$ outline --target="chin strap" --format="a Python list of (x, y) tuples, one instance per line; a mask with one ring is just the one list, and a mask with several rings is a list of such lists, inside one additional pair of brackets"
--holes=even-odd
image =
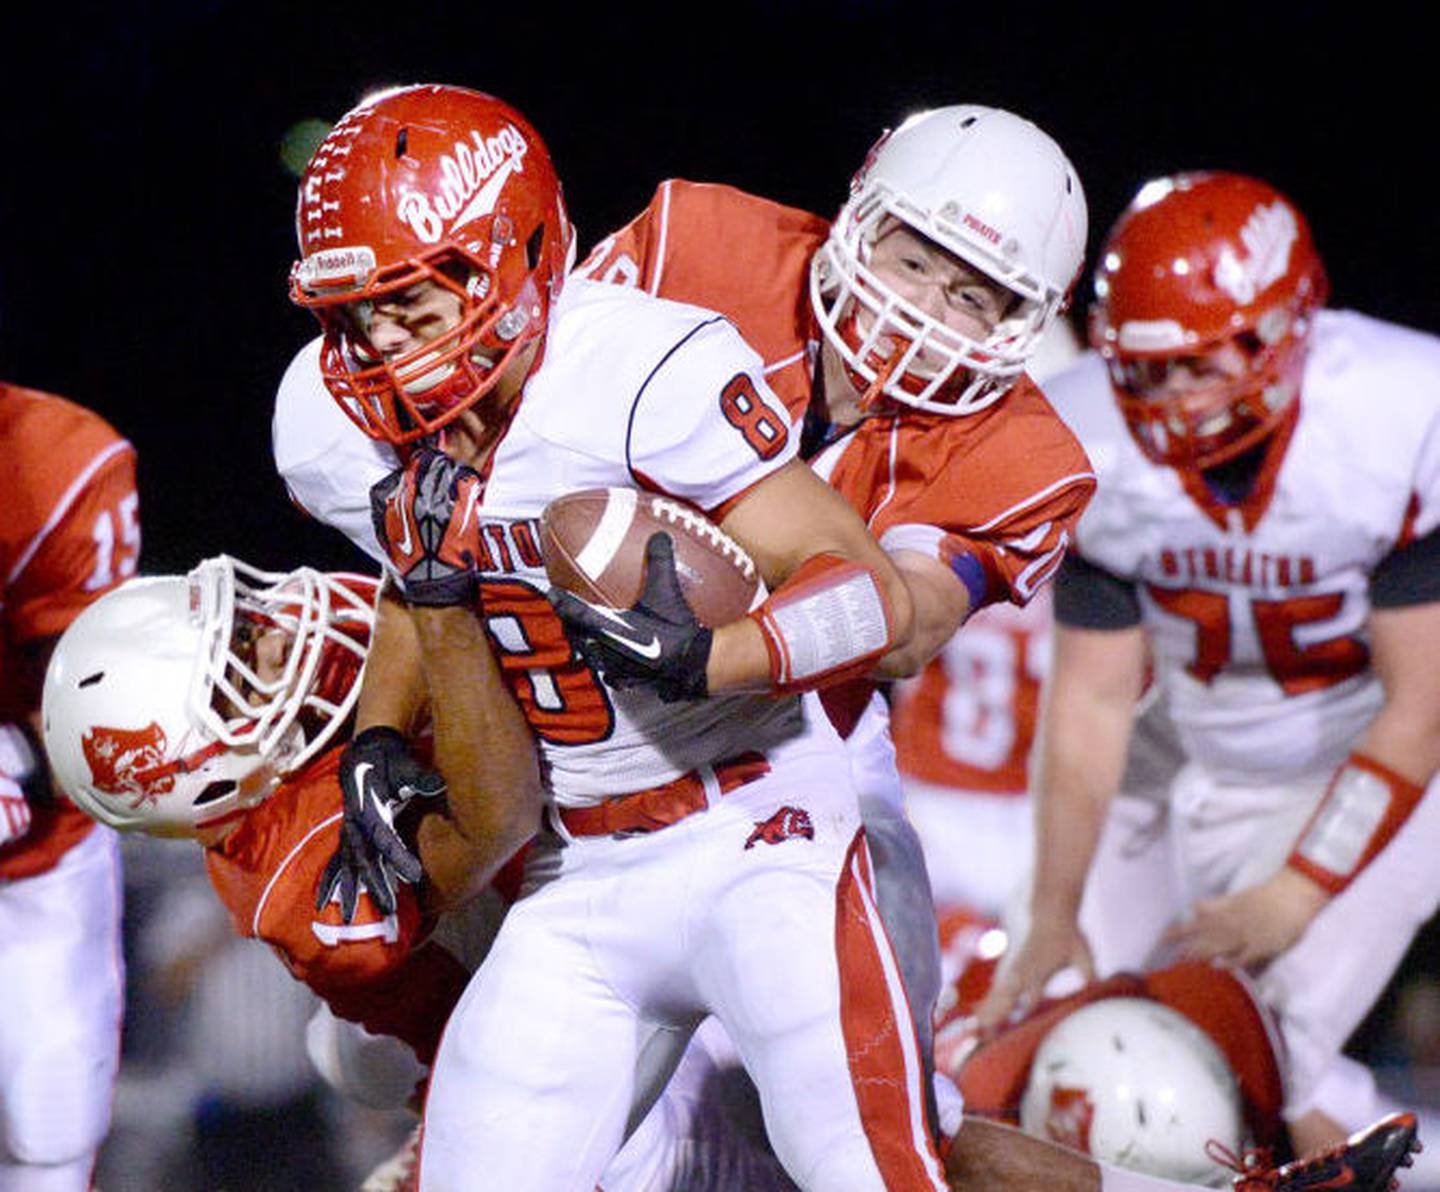
[(1287, 860), (1287, 865), (1314, 881), (1333, 896), (1342, 892), (1397, 834), (1424, 795), (1424, 788), (1358, 750), (1338, 769)]
[(762, 605), (748, 614), (762, 630), (769, 656), (772, 690), (783, 695), (817, 689), (861, 675), (890, 648), (893, 638), (891, 611), (883, 586), (874, 570), (834, 554), (820, 554), (806, 561)]
[(861, 410), (868, 413), (884, 398), (884, 387), (889, 381), (909, 347), (909, 341), (902, 341), (895, 349), (878, 371), (875, 380), (868, 385), (860, 397), (858, 403)]

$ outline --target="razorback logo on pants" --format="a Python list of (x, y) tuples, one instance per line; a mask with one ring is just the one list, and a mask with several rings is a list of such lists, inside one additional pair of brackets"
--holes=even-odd
[(802, 809), (787, 806), (779, 809), (766, 820), (756, 823), (744, 846), (747, 850), (759, 842), (774, 845), (786, 839), (797, 837), (814, 840), (814, 830), (808, 813)]

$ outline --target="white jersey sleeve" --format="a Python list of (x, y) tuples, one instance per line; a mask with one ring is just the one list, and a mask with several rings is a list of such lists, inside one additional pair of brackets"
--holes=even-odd
[(635, 401), (633, 426), (626, 442), (627, 462), (633, 473), (666, 491), (710, 510), (747, 489), (796, 453), (798, 442), (790, 433), (786, 409), (763, 379), (763, 362), (726, 320), (714, 319), (699, 325), (680, 351), (666, 357)]
[(374, 534), (369, 502), (370, 487), (400, 465), (392, 449), (366, 436), (342, 411), (324, 386), (319, 365), (321, 339), (317, 337), (298, 351), (281, 380), (272, 423), (272, 449), (278, 471), (293, 502), (309, 516), (344, 533), (356, 546), (385, 567), (389, 560)]
[(528, 487), (511, 479), (545, 463), (547, 487), (557, 492), (618, 483), (664, 492), (712, 513), (794, 456), (798, 445), (783, 404), (763, 378), (763, 361), (723, 316), (689, 306), (652, 299), (619, 287), (573, 279), (567, 284), (547, 339), (544, 364), (527, 383), (516, 424), (497, 454), (492, 499), (505, 503)]

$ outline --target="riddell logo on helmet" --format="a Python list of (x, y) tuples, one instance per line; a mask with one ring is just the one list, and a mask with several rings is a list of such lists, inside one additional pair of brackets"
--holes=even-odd
[(1086, 1153), (1090, 1152), (1090, 1137), (1094, 1114), (1094, 1107), (1084, 1089), (1056, 1086), (1051, 1091), (1050, 1108), (1045, 1120), (1046, 1135), (1053, 1141)]
[(357, 287), (363, 285), (375, 269), (375, 254), (367, 245), (317, 251), (304, 258), (299, 268), (299, 282), (304, 289), (325, 286)]
[(453, 153), (441, 155), (438, 164), (440, 183), (437, 193), (427, 194), (412, 190), (403, 193), (397, 206), (397, 213), (424, 243), (437, 243), (448, 232), (492, 211), (500, 193), (511, 173), (523, 171), (523, 159), (530, 149), (524, 135), (511, 123), (492, 136), (486, 138), (474, 129), (470, 134), (472, 143), (456, 142)]
[(174, 776), (166, 775), (147, 780), (147, 776), (164, 763), (167, 739), (159, 723), (152, 723), (137, 731), (96, 726), (88, 730), (82, 739), (82, 748), (96, 788), (107, 794), (133, 797), (130, 808), (137, 809), (171, 791), (174, 784)]
[(1228, 243), (1222, 248), (1214, 270), (1215, 284), (1241, 305), (1248, 305), (1262, 292), (1288, 273), (1292, 249), (1298, 238), (1298, 225), (1294, 214), (1287, 205), (1278, 201), (1255, 209), (1239, 234), (1247, 254), (1242, 260)]

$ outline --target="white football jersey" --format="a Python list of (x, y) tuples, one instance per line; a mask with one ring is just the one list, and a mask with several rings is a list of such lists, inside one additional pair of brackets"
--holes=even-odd
[[(648, 690), (616, 691), (602, 684), (573, 651), (545, 595), (549, 587), (539, 548), (538, 515), (557, 495), (593, 487), (634, 487), (662, 491), (710, 512), (793, 458), (799, 439), (789, 433), (785, 408), (763, 379), (761, 360), (722, 316), (612, 286), (572, 278), (553, 308), (541, 365), (528, 378), (515, 418), (495, 450), (481, 505), (481, 597), (492, 646), (543, 749), (549, 781), (558, 803), (587, 806), (612, 795), (662, 785), (699, 766), (758, 750), (775, 762), (779, 747), (840, 749), (829, 725), (808, 724), (799, 699), (740, 695), (666, 705)], [(331, 402), (318, 376), (318, 355), (307, 348), (282, 382), (275, 425), (276, 460), (297, 503), (385, 562), (370, 523), (368, 488), (396, 465), (391, 450), (366, 438)], [(319, 429), (316, 443), (296, 444), (308, 425)], [(321, 395), (334, 417), (309, 410)]]
[(1343, 759), (1380, 705), (1383, 695), (1368, 658), (1369, 575), (1390, 550), (1440, 523), (1440, 339), (1350, 312), (1322, 311), (1315, 321), (1295, 428), (1278, 466), (1239, 506), (1223, 507), (1176, 470), (1147, 461), (1126, 430), (1101, 360), (1092, 353), (1046, 384), (1047, 394), (1080, 437), (1099, 474), (1099, 490), (1078, 526), (1077, 552), (1098, 567), (1135, 583), (1160, 680), (1189, 756), (1220, 780), (1274, 779), (1331, 768)]
[(313, 518), (340, 531), (380, 565), (388, 565), (388, 557), (373, 530), (369, 497), (370, 487), (399, 467), (399, 459), (389, 444), (373, 440), (359, 430), (326, 389), (318, 366), (323, 337), (316, 338), (299, 350), (281, 380), (272, 421), (272, 447), (276, 465), (292, 501)]

